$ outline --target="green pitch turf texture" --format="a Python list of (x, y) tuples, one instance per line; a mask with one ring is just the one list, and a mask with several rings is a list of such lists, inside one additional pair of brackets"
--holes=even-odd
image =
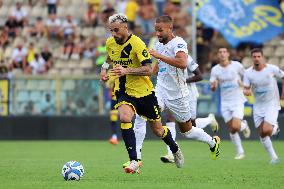
[[(177, 169), (174, 164), (162, 164), (159, 159), (160, 155), (164, 155), (166, 151), (162, 141), (156, 141), (146, 141), (143, 150), (143, 165), (140, 175), (125, 174), (122, 169), (122, 164), (128, 159), (122, 142), (116, 146), (112, 146), (106, 141), (0, 141), (0, 189), (39, 189), (43, 188), (50, 189), (83, 189), (87, 188), (94, 189), (106, 189), (110, 188), (133, 189), (159, 189), (202, 188), (206, 189), (237, 188), (266, 188), (264, 189), (273, 188), (277, 189), (284, 188), (284, 141), (274, 141), (274, 146), (281, 160), (279, 164), (275, 165), (270, 165), (268, 155), (259, 141), (247, 141), (243, 142), (247, 157), (242, 160), (234, 160), (235, 150), (232, 143), (228, 141), (223, 141), (221, 145), (221, 157), (215, 161), (209, 159), (209, 149), (206, 144), (189, 141), (179, 141), (185, 157), (185, 168)], [(70, 160), (76, 160), (82, 163), (85, 169), (85, 175), (83, 179), (79, 181), (65, 181), (61, 175), (61, 169), (64, 163)]]

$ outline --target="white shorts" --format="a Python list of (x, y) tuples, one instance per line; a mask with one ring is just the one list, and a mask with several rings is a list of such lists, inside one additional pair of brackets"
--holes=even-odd
[(279, 108), (274, 106), (266, 106), (262, 107), (254, 107), (253, 112), (254, 123), (256, 128), (258, 128), (261, 124), (263, 121), (267, 122), (272, 125), (276, 125), (277, 123), (278, 116), (279, 112)]
[(158, 104), (162, 111), (166, 109), (170, 110), (170, 111), (178, 123), (179, 122), (185, 122), (191, 119), (191, 112), (189, 100), (190, 97), (188, 96), (173, 100), (167, 100), (166, 95), (162, 94), (164, 93), (159, 90), (156, 90), (156, 95), (158, 102)]
[(221, 110), (222, 116), (226, 124), (228, 122), (233, 118), (237, 118), (242, 120), (244, 115), (244, 103), (238, 103), (236, 104), (230, 104), (222, 105)]
[(190, 99), (189, 102), (191, 117), (192, 119), (196, 119), (197, 104), (197, 99), (196, 98), (194, 99)]

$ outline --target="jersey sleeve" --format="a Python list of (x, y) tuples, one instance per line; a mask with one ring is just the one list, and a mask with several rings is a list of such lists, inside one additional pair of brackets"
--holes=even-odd
[(248, 76), (248, 71), (245, 71), (244, 74), (243, 79), (243, 83), (244, 87), (250, 87), (251, 84)]
[(187, 66), (188, 70), (190, 70), (192, 72), (196, 70), (197, 69), (199, 65), (195, 62), (191, 56), (188, 56), (188, 65)]
[(237, 62), (238, 72), (239, 75), (243, 77), (244, 75), (245, 70), (243, 66), (240, 62)]
[(141, 64), (144, 65), (149, 63), (151, 64), (152, 62), (151, 57), (147, 48), (145, 44), (142, 40), (138, 39), (140, 40), (137, 40), (134, 46), (134, 51), (136, 52), (137, 56), (138, 59)]
[(188, 51), (186, 42), (182, 40), (178, 40), (173, 49), (175, 54), (175, 55), (179, 52), (186, 52), (184, 53), (188, 54)]
[(213, 67), (211, 71), (210, 77), (209, 81), (212, 83), (216, 81), (217, 81), (217, 76), (216, 67)]
[(284, 72), (278, 67), (274, 65), (271, 65), (271, 68), (274, 75), (278, 78), (283, 78), (284, 76)]

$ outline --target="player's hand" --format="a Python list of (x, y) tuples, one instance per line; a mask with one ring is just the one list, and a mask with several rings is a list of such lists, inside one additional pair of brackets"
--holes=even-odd
[(150, 49), (152, 50), (149, 50), (150, 55), (157, 59), (161, 58), (160, 57), (160, 55), (157, 51)]
[(127, 72), (127, 68), (121, 67), (123, 66), (116, 64), (118, 65), (114, 66), (116, 67), (110, 70), (110, 74), (113, 76), (117, 76), (120, 77), (125, 75), (129, 72)]
[(218, 85), (218, 81), (214, 81), (213, 83), (212, 81), (210, 88), (211, 86), (211, 91), (214, 91), (212, 92), (216, 91)]
[(100, 77), (101, 81), (106, 82), (109, 78), (107, 74), (107, 71), (104, 69), (102, 69), (100, 75)]

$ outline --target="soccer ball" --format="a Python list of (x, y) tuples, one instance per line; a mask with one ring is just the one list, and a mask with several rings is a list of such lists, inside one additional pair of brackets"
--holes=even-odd
[(84, 170), (83, 165), (76, 161), (70, 161), (66, 163), (65, 163), (62, 169), (62, 175), (63, 177), (66, 181), (73, 180), (79, 181), (83, 176), (84, 174)]

